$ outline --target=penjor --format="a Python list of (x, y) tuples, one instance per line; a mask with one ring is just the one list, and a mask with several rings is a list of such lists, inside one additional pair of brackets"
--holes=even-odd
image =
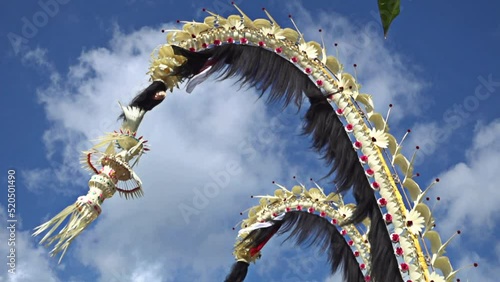
[[(55, 244), (50, 254), (54, 256), (61, 252), (60, 263), (72, 241), (86, 229), (101, 213), (101, 206), (105, 199), (109, 199), (117, 192), (126, 199), (143, 196), (141, 179), (134, 173), (132, 168), (137, 164), (141, 156), (148, 150), (146, 141), (142, 136), (136, 137), (138, 128), (146, 112), (150, 110), (163, 101), (166, 94), (166, 86), (161, 82), (154, 82), (141, 93), (127, 107), (120, 104), (123, 114), (119, 117), (123, 119), (120, 130), (100, 137), (97, 144), (88, 151), (83, 152), (82, 164), (93, 173), (88, 183), (89, 189), (87, 195), (78, 197), (75, 203), (67, 207), (47, 222), (35, 228), (34, 237), (49, 230), (39, 243), (48, 246)], [(56, 230), (69, 216), (69, 220), (56, 235)]]

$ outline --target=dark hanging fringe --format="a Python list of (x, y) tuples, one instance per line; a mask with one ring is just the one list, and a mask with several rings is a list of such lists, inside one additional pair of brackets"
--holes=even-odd
[(305, 116), (305, 122), (303, 126), (304, 133), (313, 136), (312, 148), (323, 155), (323, 158), (331, 168), (326, 177), (336, 173), (333, 181), (336, 185), (339, 193), (344, 193), (352, 187), (357, 206), (348, 224), (353, 223), (357, 224), (370, 215), (374, 201), (374, 193), (366, 177), (363, 169), (359, 162), (357, 154), (353, 148), (352, 143), (345, 131), (341, 122), (334, 111), (331, 105), (326, 100), (315, 99), (311, 99), (311, 105)]
[[(166, 86), (163, 82), (159, 81), (155, 81), (136, 96), (128, 105), (132, 107), (137, 107), (146, 111), (150, 111), (151, 110), (164, 100), (155, 100), (154, 97), (158, 92), (163, 91), (167, 91)], [(119, 119), (125, 118), (123, 112), (119, 117)]]
[(234, 263), (231, 269), (231, 271), (229, 275), (225, 278), (224, 282), (243, 282), (246, 277), (248, 270), (249, 264), (245, 262), (239, 261), (235, 263)]
[[(189, 78), (197, 74), (205, 67), (210, 66), (209, 75), (218, 73), (216, 77), (220, 80), (224, 80), (233, 77), (239, 77), (237, 82), (243, 87), (254, 88), (261, 92), (261, 98), (268, 89), (270, 93), (267, 102), (276, 102), (280, 100), (284, 100), (284, 108), (292, 101), (300, 108), (303, 98), (302, 93), (307, 89), (312, 88), (307, 84), (313, 84), (306, 75), (291, 63), (276, 55), (262, 48), (252, 46), (228, 44), (216, 47), (196, 53), (192, 52), (187, 52), (176, 49), (174, 51), (188, 58), (188, 62), (174, 71)], [(210, 55), (210, 60), (204, 60), (203, 66), (197, 63), (198, 68), (196, 73), (193, 61), (200, 58), (200, 53), (203, 55)], [(317, 94), (321, 95), (320, 90), (315, 87)]]
[(393, 246), (391, 241), (386, 239), (390, 237), (386, 225), (386, 224), (378, 207), (374, 207), (373, 215), (368, 236), (368, 240), (370, 241), (372, 270), (370, 274), (373, 282), (386, 282), (390, 281), (399, 282), (403, 282), (403, 280), (399, 268), (398, 262), (394, 254)]
[[(270, 94), (266, 102), (282, 102), (284, 108), (293, 101), (300, 110), (303, 99), (302, 92), (308, 97), (311, 105), (306, 114), (303, 129), (304, 134), (312, 136), (312, 148), (321, 154), (327, 165), (332, 166), (325, 178), (335, 174), (333, 182), (337, 187), (339, 193), (347, 192), (352, 188), (357, 205), (352, 217), (345, 224), (359, 224), (365, 217), (370, 217), (372, 226), (369, 238), (372, 250), (376, 254), (372, 258), (373, 269), (371, 275), (376, 282), (401, 281), (397, 262), (392, 252), (392, 245), (381, 213), (376, 202), (373, 191), (367, 179), (350, 140), (334, 110), (320, 90), (308, 76), (287, 60), (268, 50), (255, 46), (228, 44), (197, 52), (191, 52), (178, 47), (174, 47), (174, 53), (184, 55), (188, 60), (184, 65), (174, 71), (181, 79), (193, 77), (210, 66), (207, 77), (215, 73), (220, 81), (233, 77), (239, 77), (237, 82), (242, 87), (254, 88), (261, 92), (260, 98), (268, 89)], [(254, 234), (268, 238), (263, 230), (264, 233)]]
[(270, 220), (275, 224), (269, 227), (255, 230), (250, 233), (241, 244), (250, 249), (260, 245), (271, 235), (278, 231), (277, 234), (282, 235), (286, 233), (290, 233), (284, 242), (290, 239), (295, 241), (295, 245), (306, 245), (306, 247), (314, 246), (318, 248), (321, 254), (327, 252), (328, 261), (331, 266), (332, 275), (341, 269), (345, 281), (352, 282), (364, 282), (364, 276), (359, 267), (359, 265), (350, 247), (334, 225), (327, 220), (315, 214), (311, 214), (306, 212), (293, 211), (285, 214), (282, 220)]

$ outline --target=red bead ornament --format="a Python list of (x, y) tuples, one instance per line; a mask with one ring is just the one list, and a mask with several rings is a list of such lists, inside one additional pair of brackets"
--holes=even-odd
[(404, 253), (403, 249), (401, 247), (397, 247), (395, 251), (395, 254), (398, 256), (402, 256)]
[(388, 203), (386, 199), (384, 198), (380, 198), (379, 200), (378, 198), (378, 203), (380, 207), (385, 207), (387, 204)]
[(232, 44), (233, 42), (234, 44), (234, 39), (231, 37), (230, 36), (227, 40), (227, 42)]
[(399, 242), (400, 237), (399, 234), (393, 233), (390, 235), (392, 241), (395, 243)]
[(294, 56), (294, 57), (291, 58), (291, 60), (293, 63), (297, 63), (298, 62), (298, 58)]
[(221, 40), (217, 39), (214, 40), (214, 45), (218, 46), (221, 45)]
[(388, 223), (392, 223), (393, 218), (391, 214), (387, 213), (384, 215), (384, 218), (387, 224)]
[(366, 164), (368, 161), (368, 156), (362, 155), (359, 159), (362, 164)]
[(400, 266), (401, 271), (404, 273), (408, 272), (409, 270), (409, 265), (406, 263), (401, 263)]
[(356, 141), (353, 143), (353, 147), (356, 149), (361, 149), (362, 145), (362, 143), (358, 141)]
[(240, 41), (241, 44), (247, 44), (248, 43), (248, 39), (244, 38), (241, 38)]
[(265, 46), (265, 42), (261, 41), (259, 41), (258, 44), (260, 47), (264, 47)]

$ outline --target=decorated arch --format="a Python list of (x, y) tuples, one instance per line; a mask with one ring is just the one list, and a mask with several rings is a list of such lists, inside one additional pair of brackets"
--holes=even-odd
[[(391, 135), (388, 117), (376, 112), (371, 95), (364, 93), (354, 75), (347, 73), (337, 58), (328, 54), (324, 42), (308, 41), (291, 18), (293, 28), (281, 27), (265, 9), (266, 18), (252, 20), (234, 5), (240, 14), (225, 17), (212, 13), (201, 22), (183, 22), (180, 30), (165, 30), (167, 42), (153, 51), (149, 71), (151, 85), (141, 93), (127, 106), (123, 106), (122, 125), (120, 129), (101, 138), (95, 146), (84, 154), (82, 162), (93, 174), (89, 183), (89, 192), (48, 222), (38, 227), (34, 235), (48, 231), (41, 243), (55, 244), (52, 254), (64, 253), (75, 238), (99, 216), (104, 199), (112, 197), (116, 191), (128, 198), (142, 196), (142, 182), (132, 169), (147, 148), (145, 139), (137, 134), (138, 128), (145, 114), (163, 101), (168, 92), (173, 92), (184, 82), (188, 93), (210, 78), (227, 79), (235, 77), (239, 85), (257, 89), (268, 103), (280, 103), (284, 107), (308, 107), (303, 119), (303, 133), (311, 138), (313, 150), (321, 156), (330, 169), (325, 177), (331, 180), (332, 193), (325, 193), (323, 188), (316, 184), (312, 189), (300, 184), (289, 189), (279, 184), (273, 195), (261, 196), (259, 204), (251, 208), (238, 233), (234, 250), (235, 261), (225, 281), (244, 281), (251, 263), (256, 262), (264, 252), (265, 244), (275, 236), (286, 234), (298, 244), (308, 242), (326, 252), (332, 273), (341, 270), (345, 281), (454, 281), (457, 273), (444, 253), (450, 240), (443, 241), (434, 229), (435, 219), (425, 202), (427, 191), (440, 180), (423, 189), (417, 183), (413, 165), (418, 146), (410, 158), (402, 154), (403, 142), (410, 131)], [(56, 235), (55, 230), (69, 217), (68, 223)], [(346, 202), (346, 193), (352, 193), (353, 202)]]

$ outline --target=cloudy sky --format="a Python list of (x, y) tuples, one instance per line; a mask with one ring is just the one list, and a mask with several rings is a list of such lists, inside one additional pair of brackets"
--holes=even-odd
[[(278, 107), (265, 105), (251, 89), (238, 91), (232, 81), (204, 83), (189, 95), (180, 89), (168, 94), (166, 101), (147, 114), (139, 130), (151, 144), (151, 149), (136, 169), (144, 184), (144, 197), (132, 200), (114, 197), (103, 204), (103, 214), (73, 244), (60, 265), (31, 235), (33, 228), (46, 221), (87, 191), (88, 174), (79, 167), (80, 151), (91, 148), (93, 139), (118, 128), (119, 101), (126, 103), (139, 91), (148, 85), (147, 69), (151, 51), (166, 40), (160, 29), (178, 27), (176, 20), (203, 20), (202, 7), (224, 15), (236, 13), (226, 1), (164, 1), (160, 4), (150, 0), (107, 1), (42, 0), (36, 1), (4, 1), (0, 10), (2, 101), (1, 121), (4, 132), (1, 171), (4, 191), (0, 197), (0, 249), (5, 262), (0, 264), (0, 281), (222, 281), (233, 262), (232, 248), (236, 234), (232, 229), (242, 218), (239, 213), (255, 203), (249, 195), (272, 193), (274, 180), (289, 187), (295, 184), (291, 176), (296, 175), (303, 180), (322, 177), (327, 169), (308, 148), (309, 139), (299, 136), (300, 116), (292, 107), (283, 112)], [(455, 268), (478, 262), (481, 268), (466, 270), (460, 274), (462, 281), (495, 281), (495, 270), (500, 265), (499, 214), (500, 191), (495, 182), (500, 164), (500, 70), (497, 65), (500, 46), (500, 5), (484, 0), (474, 2), (456, 1), (452, 5), (442, 2), (404, 1), (400, 17), (395, 20), (387, 40), (383, 38), (375, 3), (349, 3), (337, 0), (305, 1), (241, 1), (236, 1), (251, 18), (264, 17), (260, 8), (266, 7), (283, 26), (289, 26), (288, 14), (292, 14), (307, 39), (319, 40), (318, 28), (322, 28), (330, 55), (337, 53), (332, 44), (339, 43), (338, 56), (350, 73), (355, 62), (363, 92), (373, 94), (377, 112), (385, 113), (390, 102), (394, 104), (390, 120), (392, 134), (400, 138), (408, 128), (412, 129), (405, 149), (410, 155), (417, 144), (421, 146), (416, 168), (421, 174), (419, 182), (423, 188), (437, 176), (442, 180), (431, 192), (432, 199), (429, 203), (438, 217), (437, 227), (444, 240), (460, 228), (463, 234), (451, 244), (448, 253)], [(251, 266), (247, 281), (340, 281), (338, 277), (330, 277), (323, 257), (310, 250), (298, 249), (274, 239), (266, 248), (260, 261)], [(10, 168), (16, 171), (17, 262), (15, 275), (7, 275), (7, 172)], [(208, 196), (203, 190), (214, 183), (217, 188)], [(321, 183), (327, 191), (333, 190), (325, 181)]]

